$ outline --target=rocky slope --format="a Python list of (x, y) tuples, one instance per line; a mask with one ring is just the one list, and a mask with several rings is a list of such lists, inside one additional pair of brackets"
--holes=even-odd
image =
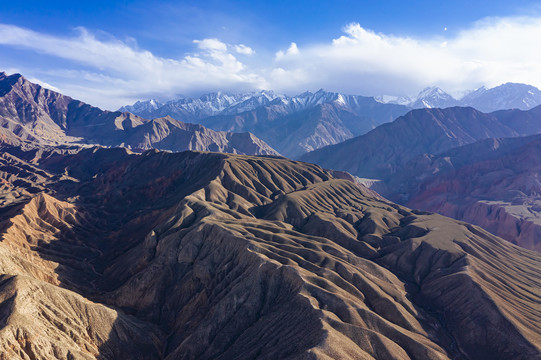
[(38, 144), (53, 145), (69, 143), (88, 144), (99, 144), (109, 146), (125, 146), (141, 150), (156, 148), (175, 151), (192, 150), (221, 151), (234, 153), (278, 155), (278, 153), (262, 141), (251, 134), (231, 134), (210, 130), (199, 125), (189, 124), (169, 118), (148, 120), (130, 113), (104, 111), (32, 83), (18, 74), (8, 76), (4, 73), (0, 73), (0, 137), (3, 143), (14, 145), (31, 142)]
[(359, 177), (388, 180), (409, 161), (422, 154), (437, 154), (455, 147), (465, 145), (482, 139), (531, 135), (541, 132), (541, 106), (528, 111), (513, 110), (484, 114), (472, 108), (455, 107), (444, 109), (424, 109), (414, 110), (390, 123), (382, 125), (366, 134), (333, 146), (329, 146), (303, 155), (302, 160), (319, 164), (327, 168), (347, 171)]
[(277, 359), (381, 358), (396, 359), (528, 359), (541, 358), (540, 254), (514, 246), (476, 227), (440, 216), (412, 211), (381, 199), (378, 195), (352, 181), (337, 179), (317, 166), (285, 159), (195, 152), (169, 153), (150, 151), (138, 156), (124, 149), (32, 150), (4, 148), (0, 170), (2, 181), (0, 281), (1, 310), (0, 351), (5, 358), (61, 358), (65, 359), (120, 358), (173, 359)]
[(541, 135), (528, 137), (484, 140), (435, 155), (425, 155), (413, 160), (391, 179), (379, 190), (388, 198), (414, 208), (431, 211), (479, 225), (493, 233), (525, 248), (541, 251)]

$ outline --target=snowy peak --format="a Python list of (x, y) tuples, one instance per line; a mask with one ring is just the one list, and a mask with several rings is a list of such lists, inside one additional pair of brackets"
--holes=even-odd
[(460, 102), (466, 106), (471, 106), (485, 112), (490, 112), (503, 109), (510, 109), (515, 108), (523, 110), (527, 110), (532, 108), (541, 104), (541, 91), (536, 87), (529, 85), (517, 83), (508, 83), (489, 89), (482, 87), (466, 95)]
[(142, 101), (138, 101), (132, 105), (129, 105), (121, 107), (118, 111), (125, 112), (130, 112), (136, 114), (151, 112), (157, 109), (162, 106), (164, 105), (155, 99), (149, 99), (151, 100)]
[(438, 87), (427, 87), (420, 92), (416, 98), (416, 100), (410, 104), (410, 107), (414, 108), (445, 108), (459, 105), (458, 104), (458, 101)]
[(139, 101), (132, 105), (122, 107), (120, 111), (128, 111), (146, 118), (152, 118), (163, 117), (169, 115), (176, 119), (183, 121), (196, 121), (206, 117), (221, 114), (234, 114), (251, 110), (259, 106), (267, 105), (277, 98), (283, 96), (270, 91), (262, 91), (236, 94), (230, 94), (219, 91), (202, 95), (198, 98), (179, 98), (163, 103), (156, 100)]

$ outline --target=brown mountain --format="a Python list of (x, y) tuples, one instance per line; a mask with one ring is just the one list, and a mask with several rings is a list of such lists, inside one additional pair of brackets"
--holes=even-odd
[(32, 83), (18, 74), (8, 76), (4, 73), (0, 73), (0, 127), (3, 128), (0, 137), (4, 143), (14, 145), (28, 142), (47, 145), (71, 143), (98, 144), (108, 146), (125, 146), (141, 150), (156, 148), (175, 151), (192, 150), (215, 151), (246, 154), (255, 154), (278, 155), (278, 153), (261, 140), (249, 133), (237, 134), (214, 131), (198, 125), (185, 123), (171, 118), (164, 118), (148, 120), (126, 112), (111, 112), (102, 110)]
[(338, 179), (314, 165), (277, 158), (193, 152), (171, 153), (151, 151), (138, 155), (123, 149), (44, 149), (26, 151), (13, 146), (0, 153), (1, 200), (0, 223), (2, 238), (0, 245), (0, 352), (4, 358), (112, 359), (117, 358), (160, 359), (346, 359), (541, 359), (541, 292), (541, 254), (514, 246), (474, 226), (438, 215), (416, 212), (380, 199), (378, 195), (351, 181)]
[(419, 157), (408, 164), (380, 189), (384, 195), (391, 199), (415, 208), (431, 211), (479, 225), (493, 233), (525, 248), (541, 251), (541, 134), (529, 137), (484, 140), (435, 155)]
[(437, 154), (455, 147), (469, 144), (481, 139), (530, 135), (541, 132), (541, 106), (528, 111), (514, 110), (484, 114), (472, 108), (453, 107), (445, 109), (424, 109), (414, 110), (390, 123), (382, 125), (364, 135), (346, 141), (342, 143), (317, 150), (302, 156), (302, 160), (319, 164), (327, 168), (347, 171), (361, 177), (387, 180), (398, 171), (409, 161), (422, 154)]

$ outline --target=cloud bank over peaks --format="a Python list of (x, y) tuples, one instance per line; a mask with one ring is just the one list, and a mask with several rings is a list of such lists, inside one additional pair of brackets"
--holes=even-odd
[(475, 88), (485, 85), (491, 87), (507, 82), (524, 82), (541, 87), (541, 69), (538, 65), (541, 60), (541, 47), (536, 45), (541, 34), (541, 18), (525, 17), (509, 18), (486, 18), (452, 36), (436, 36), (429, 38), (418, 38), (379, 33), (363, 28), (359, 23), (351, 23), (343, 28), (344, 34), (328, 43), (310, 45), (298, 48), (295, 43), (294, 51), (279, 51), (276, 55), (276, 67), (273, 78), (276, 88), (283, 90), (293, 86), (292, 78), (310, 88), (324, 87), (330, 90), (371, 94), (413, 95), (425, 86), (437, 85), (457, 94), (465, 89)]
[[(167, 99), (179, 94), (196, 95), (217, 90), (234, 91), (269, 89), (292, 94), (320, 88), (352, 94), (369, 95), (414, 95), (427, 86), (439, 86), (455, 96), (466, 89), (474, 89), (483, 86), (492, 87), (507, 82), (519, 82), (541, 87), (541, 47), (537, 46), (541, 32), (541, 18), (533, 17), (485, 18), (458, 32), (425, 37), (405, 36), (376, 32), (356, 23), (346, 25), (341, 36), (310, 44), (291, 43), (284, 49), (269, 48), (266, 44), (257, 44), (258, 50), (243, 43), (229, 44), (215, 37), (193, 40), (193, 51), (176, 58), (159, 56), (147, 50), (139, 48), (135, 40), (122, 41), (111, 36), (99, 36), (83, 28), (77, 28), (72, 36), (55, 36), (12, 25), (0, 24), (0, 48), (4, 52), (11, 48), (21, 50), (28, 59), (33, 59), (34, 66), (3, 61), (6, 68), (18, 68), (27, 76), (51, 84), (69, 95), (99, 106), (111, 109), (142, 99), (154, 98)], [(44, 57), (63, 60), (52, 64), (41, 61)]]
[(251, 71), (231, 53), (234, 52), (246, 54), (254, 51), (246, 45), (228, 45), (217, 39), (205, 39), (193, 41), (198, 50), (179, 59), (166, 58), (154, 55), (149, 51), (139, 48), (131, 42), (127, 43), (114, 38), (103, 40), (83, 28), (76, 28), (77, 36), (67, 37), (60, 37), (44, 34), (12, 25), (0, 24), (0, 45), (8, 46), (33, 52), (32, 56), (38, 58), (44, 55), (68, 60), (73, 65), (68, 69), (48, 68), (38, 66), (34, 69), (20, 69), (25, 75), (35, 78), (44, 78), (66, 94), (102, 107), (112, 109), (141, 98), (172, 96), (179, 93), (205, 92), (214, 89), (240, 90), (264, 88), (268, 86), (261, 76)]

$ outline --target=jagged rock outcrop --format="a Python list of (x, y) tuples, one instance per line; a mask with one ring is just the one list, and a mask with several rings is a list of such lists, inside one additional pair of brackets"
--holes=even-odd
[[(331, 173), (314, 165), (277, 158), (191, 152), (175, 153), (149, 151), (139, 156), (124, 149), (85, 149), (70, 155), (50, 148), (37, 153), (14, 148), (4, 149), (13, 166), (0, 168), (11, 187), (2, 190), (6, 201), (0, 213), (2, 241), (0, 293), (2, 297), (0, 347), (12, 358), (117, 358), (122, 350), (130, 351), (124, 358), (173, 359), (287, 358), (308, 359), (348, 358), (431, 359), (531, 359), (540, 357), (540, 254), (515, 246), (476, 227), (438, 215), (416, 212), (386, 201), (358, 183), (332, 177)], [(33, 193), (21, 179), (35, 183)], [(19, 231), (22, 227), (29, 230), (24, 237)]]

